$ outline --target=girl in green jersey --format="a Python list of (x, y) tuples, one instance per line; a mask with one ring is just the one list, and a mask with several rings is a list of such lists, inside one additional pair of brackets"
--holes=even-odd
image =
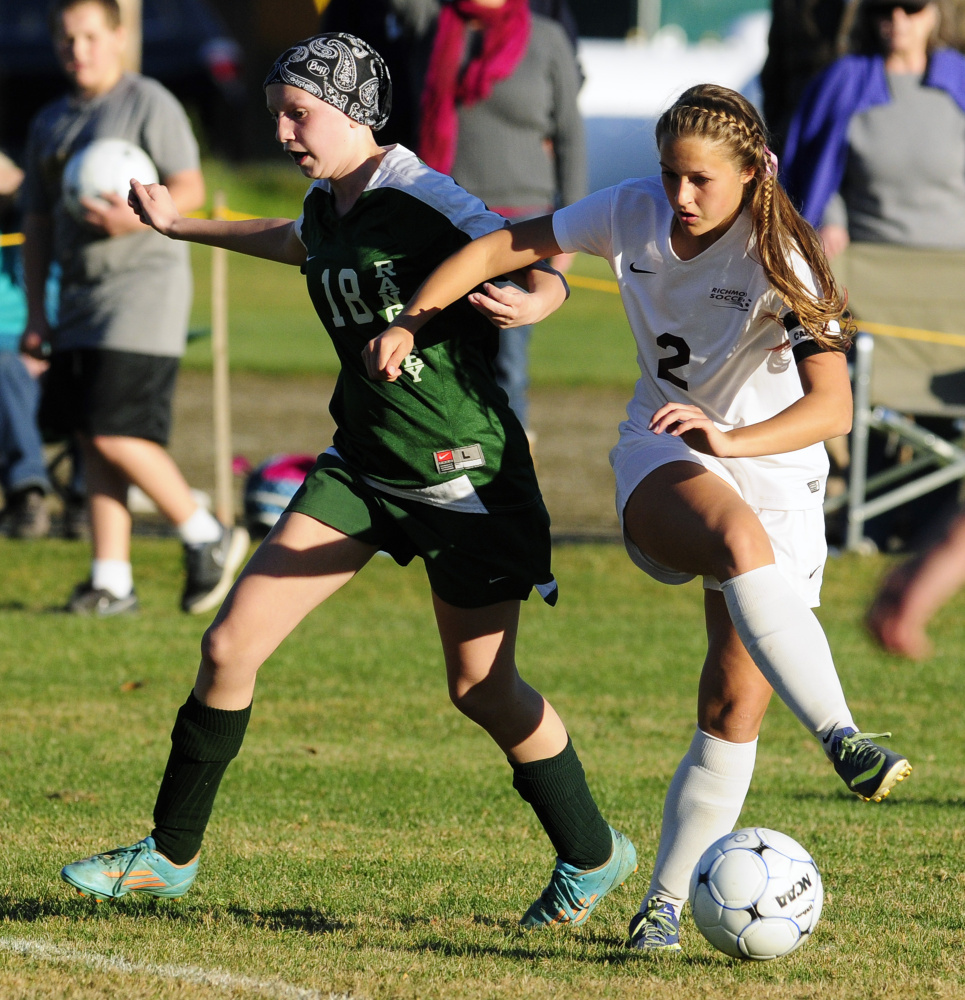
[(181, 217), (163, 186), (132, 183), (131, 203), (144, 221), (171, 238), (209, 244), (301, 267), (314, 304), (343, 364), (331, 406), (339, 431), (289, 506), (247, 565), (203, 639), (201, 664), (193, 691), (178, 715), (150, 838), (64, 867), (63, 878), (84, 894), (107, 899), (134, 891), (162, 896), (182, 896), (195, 878), (201, 841), (221, 777), (243, 742), (258, 668), (302, 618), (346, 584), (381, 548), (403, 565), (418, 555), (425, 561), (452, 702), (489, 733), (514, 768), (514, 786), (534, 810), (556, 849), (557, 860), (549, 885), (521, 918), (524, 927), (583, 922), (602, 898), (637, 868), (633, 844), (604, 821), (588, 789), (580, 762), (557, 713), (518, 673), (514, 657), (519, 605), (534, 587), (548, 603), (556, 603), (556, 585), (551, 573), (549, 525), (522, 430), (493, 376), (498, 327), (537, 321), (564, 301), (565, 287), (554, 271), (534, 269), (521, 278), (530, 289), (487, 287), (481, 313), (463, 300), (434, 318), (423, 345), (403, 359), (401, 377), (392, 383), (368, 379), (361, 353), (367, 342), (394, 317), (437, 263), (479, 234), (502, 227), (502, 219), (400, 146), (380, 147), (372, 134), (388, 117), (391, 86), (382, 60), (367, 44), (351, 35), (331, 34), (308, 39), (280, 56), (264, 84), (279, 143), (312, 183), (300, 219), (208, 220)]

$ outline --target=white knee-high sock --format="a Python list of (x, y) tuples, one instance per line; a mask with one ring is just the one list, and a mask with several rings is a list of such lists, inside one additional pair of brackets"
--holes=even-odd
[(641, 908), (655, 895), (674, 905), (678, 913), (688, 895), (691, 874), (701, 855), (714, 841), (732, 831), (741, 811), (753, 773), (758, 740), (741, 744), (730, 743), (709, 735), (698, 728), (687, 752), (678, 767), (668, 789), (663, 812), (661, 835), (656, 862), (649, 889)]
[(825, 735), (837, 728), (854, 725), (833, 661), (824, 631), (811, 610), (785, 579), (775, 565), (768, 565), (734, 577), (722, 583), (722, 590), (731, 619), (746, 649), (767, 680), (787, 706), (811, 733)]

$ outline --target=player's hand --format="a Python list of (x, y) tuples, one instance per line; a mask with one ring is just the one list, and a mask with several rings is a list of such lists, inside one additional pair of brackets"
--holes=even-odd
[(128, 195), (127, 204), (141, 222), (153, 228), (163, 235), (170, 235), (174, 225), (181, 217), (167, 187), (161, 184), (144, 185), (139, 181), (132, 178), (130, 191)]
[(401, 366), (407, 356), (412, 353), (414, 342), (414, 335), (404, 328), (396, 325), (390, 325), (380, 334), (368, 342), (362, 352), (363, 361), (369, 378), (375, 381), (383, 381), (394, 382), (402, 373)]
[(84, 223), (110, 237), (122, 236), (142, 229), (142, 225), (137, 215), (132, 209), (127, 200), (115, 192), (106, 192), (95, 198), (81, 198), (80, 203), (85, 210)]
[(526, 273), (527, 291), (514, 284), (498, 285), (487, 281), (482, 287), (482, 291), (471, 293), (468, 297), (469, 303), (499, 329), (503, 329), (529, 325), (538, 321), (540, 314), (539, 305), (533, 297), (534, 283), (533, 270)]
[(699, 452), (719, 457), (732, 457), (728, 435), (722, 431), (696, 406), (672, 402), (666, 404), (655, 412), (649, 425), (649, 429), (656, 434), (666, 433), (683, 439), (687, 445)]

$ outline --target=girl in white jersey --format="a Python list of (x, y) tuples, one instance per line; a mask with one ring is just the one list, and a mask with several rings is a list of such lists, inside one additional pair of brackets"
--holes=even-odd
[(679, 917), (694, 865), (707, 846), (734, 827), (752, 777), (759, 727), (773, 689), (817, 739), (850, 789), (864, 799), (879, 801), (912, 770), (907, 759), (872, 742), (879, 734), (858, 733), (843, 694), (823, 631), (810, 608), (817, 606), (826, 550), (822, 511), (827, 463), (822, 441), (850, 430), (852, 403), (844, 351), (848, 342), (838, 323), (844, 305), (814, 232), (799, 216), (776, 180), (776, 159), (768, 148), (764, 124), (746, 99), (726, 88), (702, 84), (683, 93), (655, 128), (663, 177), (627, 181), (555, 213), (481, 238), (454, 255), (432, 275), (392, 326), (367, 347), (369, 373), (393, 380), (420, 327), (438, 310), (486, 277), (562, 252), (584, 251), (610, 260), (637, 343), (640, 377), (611, 457), (616, 477), (617, 505), (627, 549), (634, 562), (654, 578), (676, 585), (703, 576), (708, 647), (698, 690), (697, 731), (668, 791), (656, 864), (648, 893), (630, 926), (631, 945), (644, 950), (679, 949)]

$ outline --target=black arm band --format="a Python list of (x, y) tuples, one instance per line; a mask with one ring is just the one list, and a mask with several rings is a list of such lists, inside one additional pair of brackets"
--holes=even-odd
[(800, 364), (803, 360), (816, 354), (825, 353), (826, 349), (811, 339), (800, 341), (793, 346), (792, 351), (796, 363)]

